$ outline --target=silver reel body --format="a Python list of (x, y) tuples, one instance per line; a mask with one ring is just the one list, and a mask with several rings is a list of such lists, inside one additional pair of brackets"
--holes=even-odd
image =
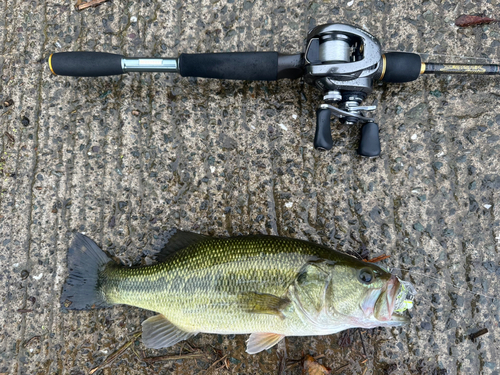
[[(340, 119), (342, 123), (350, 124), (363, 123), (362, 138), (358, 153), (368, 157), (378, 156), (380, 152), (380, 143), (378, 137), (378, 125), (374, 123), (372, 119), (365, 116), (363, 112), (376, 110), (376, 106), (360, 106), (361, 102), (372, 92), (374, 78), (380, 75), (382, 60), (382, 53), (380, 44), (377, 39), (365, 31), (354, 26), (342, 24), (327, 24), (316, 27), (309, 32), (307, 39), (307, 46), (305, 54), (305, 73), (304, 78), (307, 83), (321, 90), (325, 103), (320, 105), (317, 111), (317, 125), (314, 143), (315, 148), (322, 150), (330, 150), (334, 144), (331, 137), (330, 118), (332, 114)], [(368, 131), (370, 138), (363, 138), (366, 127)]]

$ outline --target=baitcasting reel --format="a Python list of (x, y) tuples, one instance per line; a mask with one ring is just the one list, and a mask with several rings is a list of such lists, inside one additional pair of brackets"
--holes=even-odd
[(314, 141), (314, 148), (322, 150), (330, 150), (333, 145), (330, 126), (331, 115), (338, 117), (341, 122), (347, 124), (363, 123), (361, 138), (358, 153), (365, 156), (376, 156), (380, 154), (380, 146), (378, 125), (362, 113), (375, 110), (377, 106), (360, 106), (361, 102), (371, 93), (373, 86), (373, 80), (381, 65), (382, 52), (379, 42), (371, 35), (353, 26), (337, 24), (319, 26), (310, 31), (307, 40), (307, 46), (305, 54), (305, 82), (316, 87), (322, 91), (325, 104), (321, 104), (316, 112), (317, 123)]
[(306, 53), (290, 55), (273, 52), (251, 52), (182, 54), (177, 58), (127, 58), (121, 55), (97, 52), (66, 52), (53, 54), (47, 59), (52, 73), (58, 75), (90, 77), (114, 75), (132, 72), (175, 72), (184, 77), (190, 76), (195, 77), (242, 80), (261, 80), (272, 81), (285, 78), (293, 79), (304, 77), (305, 82), (322, 90), (324, 103), (317, 108), (317, 123), (313, 146), (320, 150), (330, 150), (333, 145), (330, 124), (331, 115), (338, 117), (341, 122), (347, 124), (362, 123), (361, 138), (357, 154), (368, 157), (374, 157), (380, 155), (379, 127), (372, 119), (364, 114), (375, 110), (377, 106), (361, 106), (362, 101), (372, 92), (374, 80), (398, 83), (414, 81), (422, 74), (444, 73), (449, 74), (500, 74), (500, 65), (469, 65), (422, 63), (419, 54), (396, 52), (382, 54), (380, 44), (374, 36), (354, 26), (343, 24), (327, 24), (316, 27), (308, 33)]

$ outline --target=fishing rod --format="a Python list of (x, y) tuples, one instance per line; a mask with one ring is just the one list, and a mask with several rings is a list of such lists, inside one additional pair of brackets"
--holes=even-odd
[(296, 54), (284, 54), (276, 52), (247, 52), (182, 54), (177, 58), (154, 58), (140, 57), (128, 58), (122, 55), (97, 52), (64, 52), (51, 54), (48, 61), (51, 71), (56, 75), (83, 77), (118, 75), (131, 72), (154, 72), (177, 73), (184, 77), (196, 77), (222, 79), (275, 81), (281, 79), (292, 79), (303, 78), (305, 82), (323, 91), (323, 102), (316, 111), (316, 127), (314, 141), (314, 147), (319, 150), (330, 150), (333, 146), (330, 123), (332, 115), (338, 118), (342, 124), (362, 124), (358, 154), (367, 157), (377, 157), (381, 151), (378, 125), (372, 117), (367, 117), (365, 113), (375, 111), (377, 105), (361, 106), (362, 101), (372, 92), (374, 80), (392, 83), (401, 83), (413, 81), (423, 74), (469, 74), (496, 75), (500, 74), (500, 65), (447, 64), (422, 62), (419, 54), (403, 52), (391, 52), (382, 54), (380, 43), (374, 36), (355, 26), (345, 24), (334, 23), (316, 26), (308, 34), (305, 52)]

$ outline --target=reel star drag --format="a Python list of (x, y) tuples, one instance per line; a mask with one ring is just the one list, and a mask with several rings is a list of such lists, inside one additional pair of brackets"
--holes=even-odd
[(377, 106), (361, 106), (362, 101), (372, 92), (374, 80), (397, 83), (409, 82), (415, 80), (422, 74), (483, 74), (487, 75), (500, 74), (500, 65), (469, 65), (422, 63), (419, 54), (400, 52), (382, 53), (380, 44), (374, 36), (354, 26), (343, 24), (326, 24), (313, 28), (308, 35), (305, 53), (288, 55), (275, 52), (251, 52), (182, 54), (177, 58), (127, 58), (121, 55), (96, 52), (66, 52), (52, 54), (48, 60), (51, 71), (57, 75), (88, 77), (115, 75), (131, 72), (157, 72), (178, 73), (182, 76), (240, 80), (259, 80), (272, 81), (285, 78), (294, 79), (304, 77), (305, 82), (323, 91), (323, 102), (317, 110), (316, 127), (314, 142), (314, 148), (321, 150), (330, 150), (333, 145), (330, 124), (332, 114), (345, 124), (362, 124), (361, 138), (357, 154), (368, 157), (374, 157), (380, 155), (379, 127), (371, 117), (366, 117), (365, 113), (375, 110)]

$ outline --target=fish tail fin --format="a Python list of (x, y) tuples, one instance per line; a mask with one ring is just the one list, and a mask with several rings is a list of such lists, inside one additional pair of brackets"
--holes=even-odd
[(60, 300), (63, 307), (74, 310), (80, 310), (107, 307), (112, 305), (105, 300), (105, 297), (99, 287), (99, 274), (108, 262), (112, 261), (91, 239), (77, 232), (68, 250), (67, 257), (67, 262), (69, 274), (63, 287)]

